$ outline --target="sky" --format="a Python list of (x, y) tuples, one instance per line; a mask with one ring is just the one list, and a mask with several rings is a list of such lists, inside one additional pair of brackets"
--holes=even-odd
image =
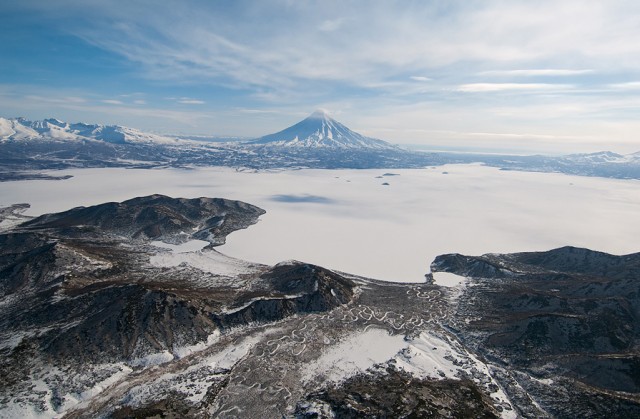
[(610, 150), (623, 153), (640, 151), (640, 1), (543, 0), (301, 1), (287, 0), (231, 1), (183, 0), (83, 0), (24, 0), (0, 2), (0, 117), (56, 118), (72, 122), (119, 124), (157, 133), (255, 137), (282, 130), (319, 108), (328, 109), (333, 117), (362, 134), (401, 144), (415, 144), (424, 147), (559, 153)]

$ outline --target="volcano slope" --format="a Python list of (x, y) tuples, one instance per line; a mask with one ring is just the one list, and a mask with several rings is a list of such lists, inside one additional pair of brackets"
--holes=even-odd
[(255, 223), (264, 210), (242, 202), (207, 198), (183, 199), (154, 195), (117, 203), (108, 203), (34, 218), (4, 231), (0, 236), (0, 416), (129, 417), (477, 417), (638, 415), (640, 411), (637, 395), (638, 255), (620, 257), (571, 248), (542, 253), (471, 257), (444, 254), (431, 265), (433, 273), (451, 272), (468, 278), (465, 285), (444, 288), (433, 283), (407, 284), (379, 282), (296, 261), (267, 266), (231, 258), (213, 250), (232, 232)]

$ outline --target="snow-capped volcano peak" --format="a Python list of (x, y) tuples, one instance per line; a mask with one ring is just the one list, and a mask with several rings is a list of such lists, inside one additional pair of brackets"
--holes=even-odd
[(321, 109), (315, 111), (308, 117), (294, 125), (282, 131), (253, 140), (252, 144), (292, 147), (355, 149), (396, 149), (396, 147), (386, 142), (364, 136), (353, 131), (329, 116), (327, 111)]
[(308, 118), (325, 119), (332, 119), (329, 117), (329, 113), (327, 110), (323, 109), (318, 109), (312, 113)]

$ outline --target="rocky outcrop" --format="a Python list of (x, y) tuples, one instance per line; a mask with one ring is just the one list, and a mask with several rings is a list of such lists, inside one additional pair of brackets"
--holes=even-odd
[(317, 266), (296, 262), (278, 265), (259, 278), (267, 283), (277, 296), (252, 298), (249, 302), (241, 300), (223, 314), (215, 317), (220, 326), (233, 326), (257, 321), (261, 322), (278, 320), (297, 313), (306, 313), (327, 311), (351, 301), (354, 295), (354, 282), (328, 270)]
[(22, 228), (30, 231), (55, 230), (55, 235), (72, 236), (79, 233), (86, 234), (86, 230), (97, 230), (104, 234), (125, 236), (130, 239), (176, 241), (187, 241), (191, 239), (200, 239), (219, 245), (224, 243), (224, 238), (233, 231), (247, 227), (255, 223), (260, 215), (264, 214), (264, 210), (244, 202), (212, 198), (198, 198), (194, 199), (172, 198), (161, 195), (153, 195), (131, 199), (119, 203), (113, 202), (87, 207), (79, 207), (60, 213), (44, 215), (22, 224)]

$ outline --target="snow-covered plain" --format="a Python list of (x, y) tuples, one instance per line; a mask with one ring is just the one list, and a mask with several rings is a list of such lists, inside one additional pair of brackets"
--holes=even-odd
[(27, 216), (59, 211), (80, 205), (90, 205), (156, 193), (177, 197), (219, 197), (241, 200), (264, 208), (267, 212), (255, 226), (229, 235), (227, 244), (217, 249), (229, 256), (269, 264), (295, 259), (378, 279), (407, 282), (422, 282), (433, 258), (439, 254), (455, 252), (475, 255), (492, 252), (538, 251), (568, 245), (590, 248), (616, 254), (625, 254), (640, 251), (637, 239), (640, 235), (640, 181), (582, 177), (558, 174), (505, 171), (478, 165), (450, 165), (434, 168), (392, 171), (397, 176), (383, 176), (388, 170), (310, 170), (263, 172), (239, 171), (229, 168), (135, 170), (119, 169), (86, 169), (64, 170), (55, 174), (71, 174), (73, 178), (62, 181), (38, 180), (0, 183), (0, 207), (23, 202), (32, 204)]

